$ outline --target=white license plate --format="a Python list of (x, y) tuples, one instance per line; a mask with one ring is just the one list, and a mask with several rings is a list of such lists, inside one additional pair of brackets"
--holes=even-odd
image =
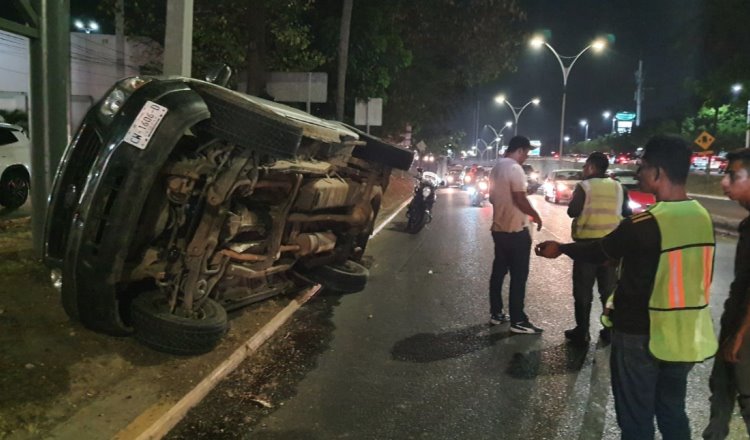
[(126, 134), (124, 141), (140, 149), (145, 149), (157, 127), (158, 127), (168, 110), (167, 108), (148, 100), (131, 125)]

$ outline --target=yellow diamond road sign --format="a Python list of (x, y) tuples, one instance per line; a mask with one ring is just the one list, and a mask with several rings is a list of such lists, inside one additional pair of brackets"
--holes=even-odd
[(696, 138), (694, 142), (700, 146), (701, 148), (705, 150), (709, 148), (714, 141), (715, 139), (713, 136), (706, 131), (704, 131)]

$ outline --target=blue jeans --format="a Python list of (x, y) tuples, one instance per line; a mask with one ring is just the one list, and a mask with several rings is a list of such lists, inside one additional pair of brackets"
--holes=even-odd
[(519, 232), (492, 232), (495, 252), (489, 289), (490, 305), (490, 314), (497, 314), (503, 312), (502, 289), (505, 276), (510, 271), (509, 302), (510, 323), (526, 322), (528, 318), (524, 312), (524, 304), (526, 284), (529, 272), (531, 241), (530, 232), (526, 228)]
[(629, 334), (614, 331), (612, 337), (612, 344), (610, 361), (613, 391), (618, 424), (621, 429), (623, 440), (646, 440), (653, 439), (655, 434), (654, 416), (664, 440), (686, 440), (691, 438), (689, 422), (685, 409), (685, 402), (688, 374), (694, 365), (693, 363), (664, 362), (653, 357), (648, 348), (649, 336)]

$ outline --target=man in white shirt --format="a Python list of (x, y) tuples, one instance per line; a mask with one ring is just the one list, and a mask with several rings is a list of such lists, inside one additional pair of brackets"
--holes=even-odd
[[(529, 229), (529, 216), (540, 231), (543, 222), (538, 213), (529, 203), (526, 193), (526, 176), (521, 166), (525, 161), (531, 148), (528, 137), (515, 136), (510, 141), (503, 158), (499, 160), (493, 168), (490, 177), (490, 201), (493, 206), (493, 219), (491, 231), (495, 247), (495, 254), (489, 288), (491, 324), (496, 325), (511, 320), (510, 332), (524, 334), (539, 334), (544, 330), (532, 325), (524, 311), (525, 290), (529, 271), (531, 240)], [(502, 287), (505, 276), (510, 271), (509, 302), (510, 317), (503, 312)]]

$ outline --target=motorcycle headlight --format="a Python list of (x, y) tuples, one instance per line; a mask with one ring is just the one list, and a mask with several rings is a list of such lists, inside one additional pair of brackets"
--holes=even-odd
[(488, 189), (488, 185), (487, 182), (483, 182), (485, 181), (481, 182), (480, 181), (479, 186), (478, 184), (480, 190), (485, 191)]
[(464, 178), (464, 182), (466, 183), (470, 183), (471, 181), (471, 176), (465, 176)]
[(628, 203), (629, 208), (632, 210), (640, 209), (642, 206), (641, 204), (632, 200), (629, 200)]
[(132, 77), (121, 80), (113, 87), (100, 106), (99, 110), (102, 115), (110, 119), (116, 115), (133, 92), (145, 84), (151, 81), (151, 78)]
[(556, 185), (556, 189), (559, 191), (565, 191), (567, 188), (565, 184), (559, 183)]
[(432, 191), (433, 190), (429, 187), (427, 186), (422, 189), (422, 196), (425, 198), (429, 197), (431, 195)]
[(470, 195), (474, 195), (476, 191), (476, 188), (472, 186), (468, 188), (468, 194)]
[(533, 172), (531, 173), (530, 174), (530, 178), (536, 181), (539, 177), (539, 173), (537, 172)]

